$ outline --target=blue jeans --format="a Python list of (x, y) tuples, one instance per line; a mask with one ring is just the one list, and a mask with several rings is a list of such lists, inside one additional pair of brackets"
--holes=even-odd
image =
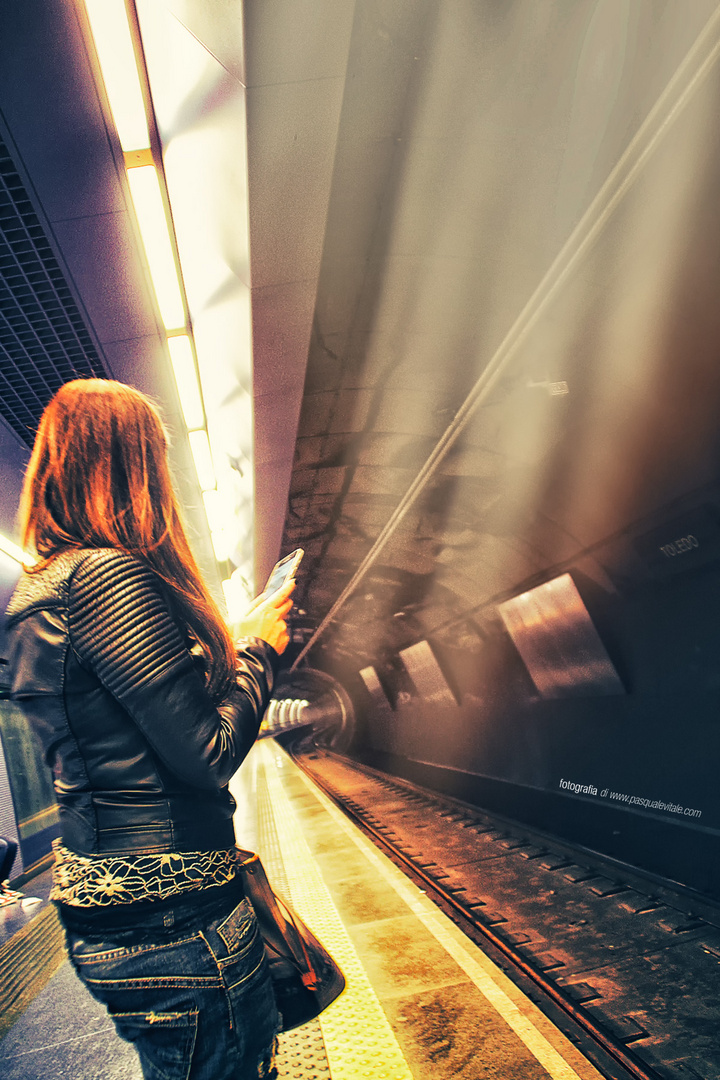
[(183, 902), (142, 919), (142, 925), (94, 932), (91, 915), (84, 920), (91, 932), (82, 927), (82, 915), (64, 920), (72, 964), (92, 995), (107, 1007), (120, 1036), (136, 1045), (145, 1080), (255, 1080), (276, 1077), (273, 1061), (276, 1037), (280, 1024), (262, 941), (251, 905), (245, 898), (228, 910), (211, 901), (199, 907)]

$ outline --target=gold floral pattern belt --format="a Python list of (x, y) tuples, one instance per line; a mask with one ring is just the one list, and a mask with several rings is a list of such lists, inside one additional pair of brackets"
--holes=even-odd
[(53, 841), (55, 860), (50, 899), (75, 907), (101, 907), (162, 899), (199, 889), (226, 884), (236, 876), (239, 854), (236, 849), (204, 852), (160, 853), (140, 853), (124, 856), (83, 856), (64, 847), (60, 839)]

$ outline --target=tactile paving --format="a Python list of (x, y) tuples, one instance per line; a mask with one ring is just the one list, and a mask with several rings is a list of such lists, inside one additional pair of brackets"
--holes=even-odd
[(319, 1018), (332, 1080), (414, 1080), (388, 1021), (313, 859), (296, 819), (280, 778), (284, 760), (270, 743), (262, 745), (266, 784), (290, 888), (290, 898), (295, 908), (338, 962), (346, 978), (346, 990)]
[[(279, 1080), (320, 1080), (331, 1077), (320, 1021), (314, 1020), (293, 1031), (281, 1033), (276, 1060)], [(275, 891), (288, 902), (293, 902), (282, 854), (282, 848), (275, 824), (271, 798), (266, 784), (260, 783), (257, 788), (258, 848), (263, 864)], [(264, 776), (264, 767), (261, 771)]]
[(278, 1053), (276, 1059), (279, 1080), (329, 1080), (331, 1074), (319, 1021), (315, 1020), (298, 1029), (280, 1035)]

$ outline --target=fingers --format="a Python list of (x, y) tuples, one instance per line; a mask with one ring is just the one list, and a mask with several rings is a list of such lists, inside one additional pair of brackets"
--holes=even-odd
[(263, 593), (253, 599), (248, 606), (245, 613), (248, 614), (256, 610), (259, 605), (264, 602), (265, 598), (265, 594)]
[(274, 606), (278, 606), (288, 598), (296, 586), (295, 579), (291, 579), (280, 588), (272, 593), (264, 592), (260, 594), (252, 601), (247, 610), (249, 612), (254, 610), (261, 605)]
[(277, 611), (279, 614), (287, 612), (292, 608), (293, 602), (290, 595), (295, 587), (295, 582), (291, 581), (275, 592), (266, 596), (261, 602), (263, 607), (269, 610)]
[(293, 606), (291, 595), (295, 587), (295, 580), (290, 580), (272, 594), (264, 593), (254, 599), (241, 619), (234, 628), (238, 638), (247, 637), (257, 637), (268, 642), (281, 653), (289, 642), (289, 633), (285, 621)]
[(283, 586), (271, 594), (270, 597), (276, 602), (285, 600), (292, 592), (295, 588), (296, 582), (294, 578), (290, 578)]

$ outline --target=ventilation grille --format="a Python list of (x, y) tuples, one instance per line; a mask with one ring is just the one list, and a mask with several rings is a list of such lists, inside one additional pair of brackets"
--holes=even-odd
[(25, 444), (32, 445), (42, 411), (53, 393), (65, 382), (78, 377), (107, 377), (100, 357), (6, 146), (0, 136), (0, 415)]

